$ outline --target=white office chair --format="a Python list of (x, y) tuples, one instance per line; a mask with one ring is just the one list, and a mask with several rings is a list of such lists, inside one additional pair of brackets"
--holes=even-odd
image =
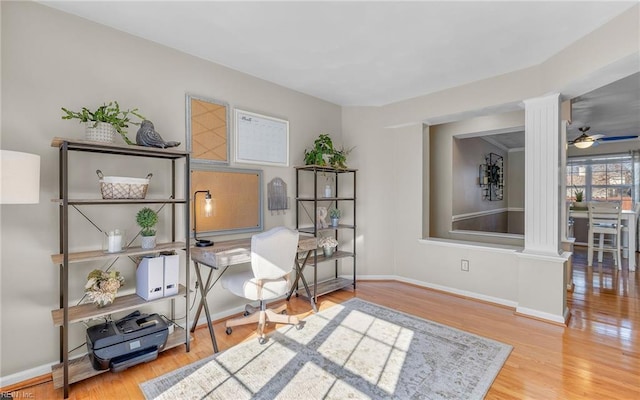
[(284, 315), (281, 313), (286, 311), (286, 303), (275, 309), (266, 309), (266, 300), (276, 298), (287, 293), (290, 287), (298, 243), (299, 232), (284, 227), (277, 227), (267, 231), (253, 236), (251, 243), (251, 270), (235, 272), (229, 269), (221, 281), (222, 286), (234, 294), (252, 301), (259, 301), (259, 307), (245, 306), (245, 317), (226, 321), (226, 334), (232, 334), (232, 327), (252, 323), (258, 323), (257, 330), (260, 344), (267, 341), (264, 329), (267, 322), (295, 324), (298, 329), (302, 326), (297, 317)]
[[(587, 265), (592, 267), (594, 249), (598, 251), (599, 256), (598, 260), (602, 262), (602, 252), (612, 252), (614, 259), (614, 263), (621, 269), (620, 244), (621, 228), (621, 205), (617, 202), (588, 202), (589, 223), (588, 238), (588, 250)], [(594, 247), (594, 236), (598, 234), (598, 247)], [(605, 235), (610, 236), (605, 239)]]

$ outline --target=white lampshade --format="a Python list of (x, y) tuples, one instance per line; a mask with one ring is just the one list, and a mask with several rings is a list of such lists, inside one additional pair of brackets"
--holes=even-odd
[(39, 202), (40, 172), (40, 156), (32, 154), (20, 152), (4, 150), (0, 150), (0, 204), (33, 204)]

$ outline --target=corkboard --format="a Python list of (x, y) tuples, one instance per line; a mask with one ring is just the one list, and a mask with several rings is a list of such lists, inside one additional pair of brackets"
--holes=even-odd
[(227, 103), (212, 99), (208, 99), (191, 95), (187, 95), (187, 131), (189, 147), (193, 160), (201, 160), (216, 163), (221, 163), (228, 164), (229, 158), (229, 119), (230, 111)]
[[(196, 198), (191, 199), (196, 202), (197, 234), (216, 233), (233, 233), (257, 231), (262, 231), (262, 171), (258, 170), (233, 169), (228, 168), (213, 168), (192, 170), (191, 177), (191, 195), (200, 190), (209, 190), (212, 197), (213, 213), (212, 217), (204, 217), (205, 193), (198, 193)], [(193, 228), (193, 215), (191, 224)]]

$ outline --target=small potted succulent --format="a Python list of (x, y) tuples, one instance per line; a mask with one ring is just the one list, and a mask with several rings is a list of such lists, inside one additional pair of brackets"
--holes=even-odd
[(338, 242), (334, 237), (328, 236), (329, 237), (324, 237), (319, 240), (318, 242), (319, 246), (323, 248), (323, 252), (325, 257), (328, 257), (332, 256), (334, 252), (336, 247), (338, 246)]
[(136, 145), (127, 136), (123, 128), (128, 128), (128, 124), (136, 125), (140, 125), (140, 122), (133, 122), (131, 119), (132, 116), (145, 120), (143, 116), (139, 114), (137, 108), (126, 110), (121, 110), (117, 101), (112, 101), (107, 104), (103, 104), (94, 111), (91, 111), (84, 106), (79, 112), (71, 111), (63, 107), (62, 110), (65, 114), (61, 117), (66, 120), (77, 119), (86, 125), (86, 140), (114, 143), (116, 131), (121, 135), (126, 144), (131, 145)]
[(341, 215), (341, 211), (339, 209), (335, 208), (331, 208), (329, 211), (329, 215), (331, 220), (331, 225), (336, 228), (339, 224), (339, 220)]
[(138, 212), (136, 216), (136, 222), (142, 229), (140, 233), (142, 236), (141, 249), (151, 249), (155, 248), (156, 244), (156, 230), (152, 229), (158, 223), (158, 216), (156, 212), (149, 208), (145, 207)]

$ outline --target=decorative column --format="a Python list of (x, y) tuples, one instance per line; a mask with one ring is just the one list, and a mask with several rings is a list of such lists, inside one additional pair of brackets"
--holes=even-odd
[(525, 249), (519, 254), (518, 275), (518, 302), (516, 313), (565, 324), (569, 315), (566, 303), (566, 279), (567, 263), (571, 253), (561, 251), (560, 207), (561, 203), (560, 189), (561, 185), (561, 146), (564, 146), (560, 129), (560, 95), (556, 93), (550, 95), (523, 101), (525, 105)]
[(554, 256), (561, 254), (560, 219), (560, 183), (561, 147), (560, 122), (560, 93), (555, 93), (550, 95), (524, 101), (525, 109), (525, 253)]

